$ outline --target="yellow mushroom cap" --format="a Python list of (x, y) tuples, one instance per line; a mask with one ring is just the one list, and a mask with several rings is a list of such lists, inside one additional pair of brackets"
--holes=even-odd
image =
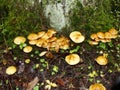
[(118, 32), (116, 29), (113, 28), (109, 30), (110, 33), (114, 35), (119, 33)]
[(53, 34), (57, 33), (56, 30), (52, 29), (48, 29), (47, 33), (49, 33)]
[(103, 32), (98, 32), (97, 34), (98, 38), (103, 39), (105, 36)]
[(53, 36), (48, 36), (48, 34), (46, 33), (39, 39), (43, 39), (46, 40), (50, 38), (51, 37)]
[(74, 65), (78, 64), (81, 60), (81, 59), (78, 54), (70, 54), (65, 57), (65, 61), (70, 65)]
[(107, 42), (111, 42), (111, 39), (107, 38), (109, 39), (101, 39), (101, 42), (106, 43)]
[(30, 34), (29, 34), (27, 38), (29, 39), (27, 40), (34, 40), (38, 39), (38, 35), (36, 33), (32, 33)]
[(38, 40), (30, 40), (29, 43), (31, 45), (35, 45), (36, 44)]
[(67, 44), (60, 46), (60, 49), (65, 49), (63, 50), (69, 49), (69, 45)]
[(89, 90), (106, 90), (106, 89), (102, 84), (96, 83), (91, 85), (90, 84)]
[(92, 45), (98, 45), (98, 42), (96, 41), (89, 41), (89, 44)]
[(93, 39), (93, 40), (98, 38), (97, 34), (93, 33), (95, 34), (91, 34), (90, 38)]
[(96, 58), (96, 62), (100, 65), (105, 65), (109, 62), (108, 61), (104, 56), (99, 56)]
[(105, 32), (105, 38), (108, 39), (112, 38), (112, 34), (109, 32)]
[(42, 32), (38, 32), (38, 38), (41, 38), (45, 33), (45, 31), (40, 31)]
[(32, 51), (32, 47), (31, 46), (27, 46), (23, 48), (23, 51), (26, 53), (28, 53)]
[(13, 75), (17, 70), (15, 66), (9, 66), (6, 70), (6, 74), (11, 75)]
[(57, 37), (52, 37), (48, 39), (47, 42), (53, 42), (57, 40)]
[(41, 38), (37, 40), (36, 46), (41, 47), (42, 47), (42, 46), (44, 42), (45, 41), (47, 41)]
[(22, 43), (25, 43), (26, 39), (26, 38), (22, 36), (18, 36), (14, 39), (14, 43), (18, 45)]
[(70, 37), (71, 40), (76, 43), (80, 43), (84, 41), (85, 37), (82, 35), (81, 34), (79, 31), (73, 31), (75, 32), (71, 32), (69, 37)]

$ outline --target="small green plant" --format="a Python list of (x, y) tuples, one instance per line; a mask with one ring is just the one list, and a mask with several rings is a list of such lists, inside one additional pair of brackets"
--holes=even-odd
[(70, 49), (70, 53), (74, 53), (78, 52), (78, 51), (80, 48), (80, 46), (75, 46), (77, 47), (71, 50)]
[(54, 75), (58, 72), (59, 69), (58, 66), (54, 65), (52, 69), (52, 70), (51, 74)]

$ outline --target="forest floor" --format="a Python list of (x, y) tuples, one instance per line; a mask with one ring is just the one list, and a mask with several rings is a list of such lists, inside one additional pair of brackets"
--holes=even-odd
[[(5, 51), (5, 48), (1, 50), (4, 50), (4, 52), (1, 56), (0, 67), (0, 90), (31, 90), (27, 88), (33, 88), (33, 90), (45, 90), (45, 86), (47, 85), (46, 80), (48, 80), (53, 83), (57, 84), (57, 87), (50, 85), (51, 89), (52, 90), (88, 90), (88, 89), (90, 85), (99, 82), (97, 83), (101, 83), (108, 89), (106, 90), (111, 90), (111, 86), (113, 86), (115, 80), (119, 75), (120, 74), (116, 71), (110, 71), (109, 68), (112, 65), (108, 63), (106, 66), (101, 66), (96, 63), (94, 59), (95, 59), (96, 55), (96, 51), (95, 49), (91, 51), (86, 51), (85, 45), (84, 44), (81, 46), (83, 50), (82, 54), (77, 52), (75, 53), (79, 54), (83, 61), (83, 62), (80, 63), (76, 65), (68, 65), (65, 61), (64, 59), (67, 54), (68, 56), (69, 52), (67, 50), (64, 52), (58, 52), (48, 51), (47, 55), (40, 57), (36, 54), (32, 54), (35, 52), (31, 52), (30, 54), (27, 54), (17, 49), (12, 49), (8, 51)], [(15, 74), (11, 75), (7, 75), (6, 72), (6, 68), (10, 66), (13, 65), (17, 67), (17, 71)], [(40, 61), (40, 58), (45, 60), (48, 62), (46, 66), (45, 61)], [(41, 52), (47, 50), (42, 48), (38, 50)], [(30, 62), (29, 63), (25, 63), (26, 61), (24, 60), (29, 59), (30, 59)], [(95, 71), (97, 74), (90, 76), (90, 72), (91, 74)], [(19, 52), (19, 56), (17, 53), (18, 56), (16, 56), (15, 52)], [(54, 66), (54, 70), (53, 68)]]

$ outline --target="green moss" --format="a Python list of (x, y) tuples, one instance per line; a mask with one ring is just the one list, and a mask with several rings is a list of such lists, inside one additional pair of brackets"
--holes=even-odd
[(13, 40), (15, 36), (21, 35), (26, 36), (31, 32), (37, 32), (41, 30), (44, 24), (46, 24), (47, 27), (47, 23), (46, 20), (43, 15), (43, 8), (41, 7), (39, 2), (37, 0), (33, 5), (27, 0), (12, 0), (10, 1), (6, 0), (2, 0), (4, 1), (0, 1), (0, 7), (2, 10), (1, 18), (2, 18), (0, 22), (1, 23), (0, 28), (0, 29), (2, 33), (0, 33), (0, 36), (4, 36), (6, 40), (8, 45), (10, 45)]
[(104, 32), (109, 30), (110, 28), (115, 27), (115, 24), (116, 20), (112, 14), (111, 11), (111, 2), (108, 0), (100, 0), (102, 1), (95, 0), (95, 4), (91, 5), (89, 5), (85, 6), (84, 8), (78, 0), (77, 7), (78, 8), (74, 8), (72, 13), (71, 14), (71, 28), (73, 28), (75, 30), (85, 30), (85, 32), (89, 37), (89, 34), (99, 32), (97, 31), (102, 31)]

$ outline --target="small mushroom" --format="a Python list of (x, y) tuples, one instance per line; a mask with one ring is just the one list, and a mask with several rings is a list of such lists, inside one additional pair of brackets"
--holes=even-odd
[(38, 32), (38, 38), (41, 38), (45, 33), (45, 31), (40, 31), (42, 32)]
[(43, 43), (45, 40), (41, 38), (37, 40), (36, 46), (41, 47), (42, 47)]
[(115, 29), (113, 28), (109, 30), (110, 33), (114, 35), (117, 35), (118, 33), (119, 32)]
[(103, 32), (97, 32), (97, 34), (98, 38), (103, 39), (105, 38), (105, 36)]
[(93, 33), (95, 34), (91, 34), (90, 38), (93, 40), (98, 39), (98, 38), (97, 34)]
[(40, 38), (46, 40), (50, 38), (52, 36), (50, 36), (46, 33)]
[(48, 39), (47, 42), (53, 42), (57, 40), (57, 38), (56, 37), (52, 37)]
[(91, 85), (90, 84), (89, 90), (106, 90), (106, 89), (103, 85), (103, 84), (96, 83)]
[(38, 35), (36, 33), (32, 33), (30, 34), (29, 34), (27, 38), (29, 39), (27, 40), (34, 40), (38, 39)]
[(38, 40), (30, 40), (29, 43), (31, 45), (36, 45), (37, 41)]
[(53, 29), (48, 29), (47, 33), (52, 34), (52, 35), (56, 34), (56, 31)]
[(6, 74), (11, 75), (13, 75), (17, 70), (15, 66), (9, 66), (6, 70)]
[(101, 42), (106, 43), (107, 42), (111, 42), (111, 39), (101, 39)]
[(92, 45), (98, 45), (98, 42), (96, 41), (89, 41), (89, 44)]
[(109, 32), (105, 32), (105, 38), (107, 39), (111, 39), (112, 38), (112, 34)]
[(70, 37), (71, 40), (76, 43), (80, 43), (84, 41), (85, 39), (86, 38), (82, 35), (81, 34), (79, 31), (73, 31), (75, 32), (71, 32), (69, 37)]
[(107, 58), (103, 56), (99, 56), (96, 58), (96, 62), (100, 65), (106, 65), (108, 62)]
[(114, 39), (118, 37), (118, 35), (116, 34), (112, 34), (112, 39)]
[(60, 49), (67, 50), (65, 49), (69, 49), (69, 45), (67, 44), (63, 44), (65, 45), (60, 46)]
[(14, 39), (14, 43), (18, 45), (22, 43), (25, 43), (26, 39), (26, 38), (22, 36), (18, 36)]
[(65, 61), (70, 65), (75, 65), (82, 61), (82, 60), (78, 54), (70, 54), (65, 57)]
[(23, 51), (26, 53), (28, 53), (32, 51), (32, 47), (31, 46), (27, 46), (23, 48)]

